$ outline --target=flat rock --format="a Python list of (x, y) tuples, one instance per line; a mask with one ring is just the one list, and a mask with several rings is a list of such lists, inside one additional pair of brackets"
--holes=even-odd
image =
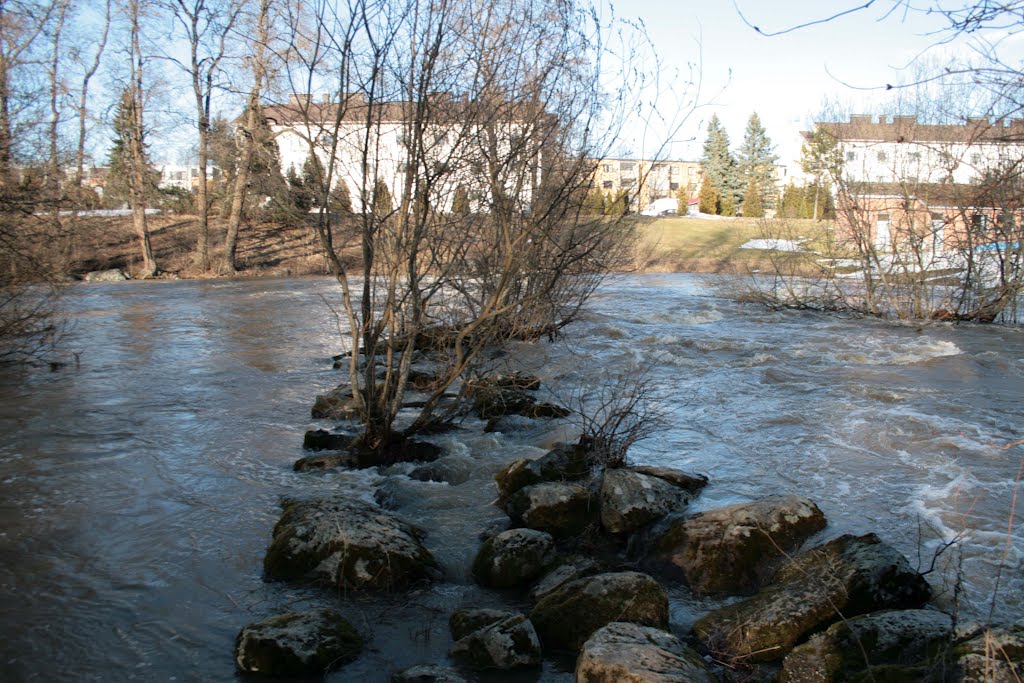
[(589, 558), (582, 558), (559, 565), (544, 575), (530, 591), (530, 598), (537, 601), (569, 582), (581, 578), (599, 573), (601, 568), (597, 562)]
[(465, 678), (453, 669), (436, 665), (420, 664), (403, 670), (392, 675), (390, 683), (467, 683)]
[(786, 558), (788, 554), (800, 547), (806, 539), (826, 526), (825, 516), (811, 500), (791, 495), (773, 495), (756, 501), (729, 506), (684, 517), (677, 515), (668, 517), (648, 531), (651, 537), (642, 560), (643, 566), (662, 571), (685, 582), (698, 594), (713, 594), (718, 593), (753, 594)]
[(453, 640), (459, 640), (476, 631), (496, 623), (517, 615), (519, 613), (506, 610), (483, 608), (471, 609), (470, 608), (456, 610), (449, 619), (449, 627)]
[(613, 622), (596, 631), (584, 644), (576, 665), (574, 683), (713, 683), (717, 680), (710, 672), (699, 655), (673, 635), (662, 630), (631, 623)]
[(1018, 683), (1024, 679), (1024, 625), (1018, 624), (1009, 626), (977, 627), (965, 629), (958, 635), (957, 642), (951, 650), (954, 675), (953, 680), (974, 683)]
[(271, 676), (321, 675), (355, 659), (363, 648), (362, 636), (339, 614), (332, 610), (317, 610), (308, 612), (296, 612), (275, 616), (244, 627), (236, 638), (235, 659), (237, 668), (243, 672)]
[(588, 449), (582, 444), (561, 444), (539, 458), (514, 460), (496, 474), (495, 479), (498, 486), (500, 500), (504, 501), (524, 487), (544, 482), (561, 481), (577, 481), (586, 477), (591, 473), (591, 467)]
[(675, 485), (695, 495), (701, 491), (708, 483), (708, 477), (700, 474), (694, 475), (672, 468), (657, 466), (633, 466), (628, 469), (650, 476), (657, 477)]
[(422, 532), (380, 508), (360, 501), (343, 498), (332, 498), (308, 501), (292, 501), (285, 504), (283, 513), (273, 532), (273, 539), (264, 560), (265, 575), (270, 579), (307, 579), (325, 581), (343, 590), (364, 589), (398, 590), (420, 580), (438, 578), (440, 574), (437, 563), (421, 542)]
[(751, 598), (710, 612), (695, 623), (693, 632), (709, 650), (727, 658), (735, 657), (757, 662), (780, 660), (803, 639), (839, 620), (886, 609), (908, 609), (922, 607), (930, 596), (930, 588), (924, 578), (912, 568), (904, 557), (873, 534), (862, 536), (843, 536), (799, 556), (780, 568), (773, 583)]
[(534, 608), (530, 617), (545, 647), (575, 653), (596, 630), (614, 621), (630, 622), (662, 629), (668, 628), (668, 600), (664, 589), (650, 576), (636, 572), (617, 572), (599, 574), (571, 581), (543, 597)]

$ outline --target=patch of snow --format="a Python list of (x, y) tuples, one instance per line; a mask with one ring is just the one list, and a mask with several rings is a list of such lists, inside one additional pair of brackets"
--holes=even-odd
[(791, 252), (800, 252), (805, 251), (801, 242), (797, 240), (773, 239), (752, 239), (740, 246), (741, 249), (748, 249), (773, 250)]

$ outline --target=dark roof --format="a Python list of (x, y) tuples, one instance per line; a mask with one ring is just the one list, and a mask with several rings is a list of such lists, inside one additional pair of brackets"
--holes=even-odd
[[(992, 122), (984, 118), (973, 118), (961, 125), (941, 125), (918, 123), (915, 116), (895, 116), (890, 123), (884, 115), (876, 121), (870, 116), (853, 115), (848, 122), (815, 122), (816, 128), (842, 141), (902, 142), (923, 144), (934, 143), (997, 143), (1024, 142), (1024, 119), (998, 120)], [(802, 130), (801, 134), (806, 140), (811, 140), (812, 132)]]

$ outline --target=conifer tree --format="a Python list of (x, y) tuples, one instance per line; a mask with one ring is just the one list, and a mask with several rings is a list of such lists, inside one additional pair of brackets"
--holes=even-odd
[(392, 196), (384, 180), (379, 178), (374, 187), (372, 201), (372, 209), (374, 214), (379, 220), (383, 220), (390, 216), (393, 211), (393, 207)]
[(329, 210), (334, 213), (343, 216), (347, 216), (352, 214), (352, 209), (351, 196), (347, 184), (344, 179), (339, 178), (331, 191), (329, 198)]
[(688, 214), (689, 200), (689, 192), (684, 183), (683, 185), (682, 183), (676, 195), (677, 203), (677, 215), (684, 216)]
[(699, 201), (698, 210), (702, 213), (716, 215), (720, 212), (720, 196), (711, 179), (705, 174), (702, 181), (699, 193)]
[(824, 188), (831, 192), (827, 185), (829, 180), (839, 180), (842, 175), (842, 169), (843, 163), (842, 150), (836, 138), (818, 128), (811, 136), (810, 140), (801, 147), (801, 164), (802, 170), (812, 176), (814, 189), (816, 194), (812, 201), (814, 209), (812, 218), (817, 219), (821, 217), (816, 209), (824, 205), (824, 200), (819, 194)]
[(464, 218), (471, 214), (468, 192), (464, 185), (457, 185), (452, 202), (452, 213), (456, 216)]
[(600, 190), (595, 187), (590, 190), (582, 206), (583, 213), (590, 215), (603, 215), (605, 206), (604, 198)]
[(750, 175), (744, 195), (744, 199), (742, 207), (744, 217), (755, 218), (763, 218), (765, 214), (764, 205), (762, 201), (762, 192), (760, 186), (758, 177), (755, 175)]
[[(735, 160), (729, 149), (729, 139), (717, 116), (713, 114), (707, 126), (708, 135), (705, 141), (701, 160), (705, 182), (709, 182), (718, 197), (716, 204), (717, 211), (705, 211), (706, 204), (702, 202), (701, 212), (720, 213), (727, 197), (731, 197), (734, 206), (742, 190)], [(702, 184), (702, 195), (705, 194)]]
[(606, 191), (603, 197), (603, 213), (606, 215), (612, 215), (612, 208), (614, 201), (610, 192)]
[(310, 207), (320, 206), (327, 192), (325, 172), (323, 165), (318, 156), (311, 150), (307, 155), (303, 165), (302, 174), (302, 183), (305, 191), (308, 196)]
[[(760, 121), (758, 114), (754, 112), (749, 118), (743, 141), (737, 153), (737, 167), (740, 179), (746, 189), (743, 196), (743, 215), (748, 216), (754, 215), (747, 209), (747, 202), (755, 201), (755, 210), (759, 212), (758, 216), (763, 216), (765, 208), (773, 207), (775, 198), (774, 167), (778, 159), (770, 139)], [(753, 187), (759, 195), (755, 198), (748, 195)]]

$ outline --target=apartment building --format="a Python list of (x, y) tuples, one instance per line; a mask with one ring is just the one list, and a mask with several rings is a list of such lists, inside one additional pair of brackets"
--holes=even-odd
[(596, 163), (594, 185), (603, 192), (610, 193), (614, 198), (621, 192), (627, 192), (630, 198), (630, 211), (641, 212), (657, 200), (669, 198), (675, 199), (680, 189), (684, 189), (690, 199), (698, 195), (702, 174), (700, 162), (677, 160), (655, 160), (620, 158), (606, 158)]

